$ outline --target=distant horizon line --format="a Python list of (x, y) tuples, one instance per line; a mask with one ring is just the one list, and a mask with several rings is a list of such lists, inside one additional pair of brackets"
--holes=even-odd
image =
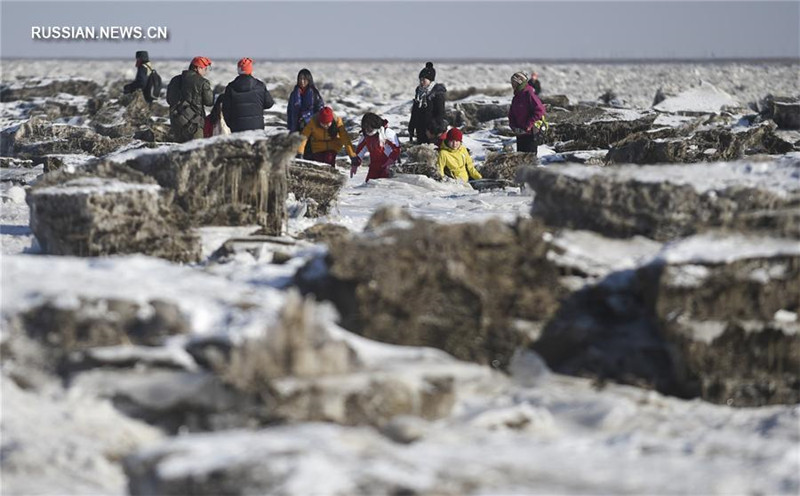
[[(401, 62), (417, 62), (430, 60), (442, 64), (463, 63), (475, 64), (482, 63), (529, 63), (572, 64), (593, 63), (597, 64), (660, 63), (734, 63), (738, 62), (757, 63), (800, 64), (800, 57), (721, 57), (717, 58), (687, 57), (669, 57), (661, 58), (655, 57), (595, 58), (499, 58), (495, 59), (487, 58), (433, 58), (429, 57), (413, 58), (408, 57), (388, 58), (338, 58), (296, 57), (261, 58), (259, 62), (345, 62), (374, 63)], [(68, 57), (34, 56), (25, 57), (17, 56), (8, 57), (0, 56), (0, 61), (37, 60), (42, 61), (51, 60), (74, 61), (78, 60), (117, 61), (132, 59), (132, 56), (106, 57)], [(190, 60), (192, 57), (170, 57), (160, 58), (156, 57), (151, 60), (168, 62)], [(238, 58), (217, 57), (211, 56), (219, 60), (236, 62)]]

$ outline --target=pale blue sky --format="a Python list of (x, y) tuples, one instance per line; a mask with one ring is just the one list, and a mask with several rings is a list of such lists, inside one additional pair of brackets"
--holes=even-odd
[[(136, 49), (149, 49), (152, 58), (187, 58), (199, 53), (214, 58), (237, 58), (243, 53), (263, 59), (423, 59), (540, 60), (664, 58), (800, 58), (800, 3), (796, 1), (522, 1), (500, 2), (457, 1), (422, 2), (264, 1), (225, 2), (217, 1), (120, 2), (100, 1), (1, 1), (0, 57), (129, 58)], [(167, 41), (108, 40), (76, 41), (31, 39), (31, 26), (105, 26), (167, 26), (170, 37)]]

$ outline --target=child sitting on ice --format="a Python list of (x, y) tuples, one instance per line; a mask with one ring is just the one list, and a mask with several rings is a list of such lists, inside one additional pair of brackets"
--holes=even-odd
[[(388, 121), (373, 113), (367, 113), (362, 117), (361, 126), (363, 136), (356, 148), (357, 155), (361, 159), (368, 151), (370, 158), (369, 168), (366, 180), (391, 177), (390, 166), (398, 160), (400, 152), (399, 140), (396, 133), (388, 127)], [(355, 175), (361, 161), (360, 160), (351, 167), (351, 178)]]
[(463, 133), (457, 128), (452, 128), (447, 133), (445, 142), (441, 146), (439, 151), (437, 163), (440, 175), (444, 176), (446, 171), (449, 176), (466, 182), (472, 179), (482, 179), (481, 175), (474, 167), (473, 162), (468, 150), (462, 145)]

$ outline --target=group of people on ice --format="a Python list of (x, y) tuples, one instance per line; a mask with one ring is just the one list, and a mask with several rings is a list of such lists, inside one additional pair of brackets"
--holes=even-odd
[[(175, 140), (182, 142), (222, 133), (264, 129), (263, 111), (276, 104), (263, 82), (253, 76), (253, 60), (245, 57), (237, 62), (238, 76), (226, 86), (225, 90), (215, 101), (209, 80), (204, 77), (213, 61), (205, 57), (194, 57), (188, 68), (168, 82), (167, 94), (171, 127)], [(304, 68), (298, 72), (296, 84), (288, 98), (287, 109), (287, 127), (290, 132), (299, 132), (304, 138), (298, 150), (298, 156), (335, 166), (336, 157), (343, 148), (351, 160), (351, 178), (356, 174), (365, 156), (369, 155), (369, 167), (366, 180), (391, 177), (391, 167), (400, 159), (401, 147), (397, 133), (389, 127), (387, 120), (372, 112), (363, 115), (361, 121), (361, 138), (355, 147), (342, 120), (325, 101), (315, 84), (311, 72)], [(449, 128), (445, 114), (445, 85), (435, 82), (436, 71), (431, 61), (419, 72), (419, 84), (415, 90), (408, 128), (409, 142), (434, 144), (438, 149), (438, 168), (440, 174), (467, 181), (481, 178), (463, 141), (463, 132), (455, 127)], [(510, 126), (516, 137), (517, 151), (535, 154), (543, 132), (547, 126), (545, 108), (537, 94), (542, 90), (535, 72), (531, 77), (520, 71), (512, 75), (510, 80), (514, 93), (508, 116)], [(137, 77), (123, 89), (127, 93), (142, 89), (148, 102), (156, 98), (160, 89), (160, 79), (150, 63), (148, 53), (140, 50), (136, 55)], [(213, 107), (207, 116), (205, 107)]]

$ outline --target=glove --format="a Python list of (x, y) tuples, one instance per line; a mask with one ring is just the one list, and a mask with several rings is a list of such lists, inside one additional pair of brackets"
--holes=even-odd
[(361, 164), (362, 161), (360, 157), (356, 155), (356, 156), (350, 158), (351, 162), (351, 166), (350, 175), (351, 179), (357, 172), (358, 168)]
[(295, 159), (300, 159), (304, 156), (300, 153), (298, 153), (295, 155)]

